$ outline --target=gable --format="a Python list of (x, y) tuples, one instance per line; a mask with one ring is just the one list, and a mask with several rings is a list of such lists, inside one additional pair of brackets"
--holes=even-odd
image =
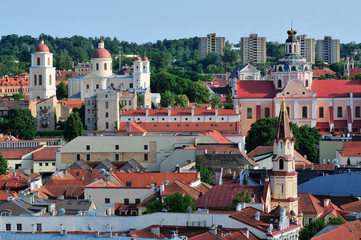
[(308, 90), (307, 90), (302, 81), (301, 81), (297, 79), (292, 79), (294, 80), (289, 81), (283, 90), (283, 91), (277, 94), (277, 97), (291, 97), (296, 98), (298, 97), (305, 98), (309, 97), (310, 98), (314, 97), (314, 93), (313, 93)]

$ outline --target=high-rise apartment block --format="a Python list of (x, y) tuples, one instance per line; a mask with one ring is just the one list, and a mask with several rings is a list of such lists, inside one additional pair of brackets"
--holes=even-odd
[(340, 40), (336, 39), (332, 39), (332, 37), (330, 36), (326, 36), (325, 35), (324, 40), (317, 40), (316, 45), (316, 60), (320, 60), (329, 64), (335, 63), (340, 61)]
[(240, 42), (241, 46), (241, 57), (243, 62), (246, 63), (265, 63), (266, 61), (266, 38), (264, 37), (260, 37), (259, 38), (257, 34), (250, 34), (249, 37), (242, 37)]
[(299, 39), (300, 45), (300, 52), (302, 57), (306, 59), (306, 61), (310, 63), (314, 63), (315, 61), (315, 40), (312, 38), (307, 38), (307, 35), (301, 35), (297, 36), (298, 41)]
[(215, 32), (210, 34), (207, 34), (207, 37), (200, 37), (199, 40), (199, 50), (201, 59), (202, 59), (206, 57), (208, 53), (212, 52), (216, 52), (219, 56), (223, 56), (223, 50), (225, 46), (225, 37), (217, 37)]

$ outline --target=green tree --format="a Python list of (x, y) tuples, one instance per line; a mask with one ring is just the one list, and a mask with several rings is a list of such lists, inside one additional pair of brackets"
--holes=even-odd
[(273, 142), (272, 141), (274, 136), (276, 123), (277, 123), (277, 118), (261, 118), (252, 124), (250, 129), (246, 138), (246, 146), (247, 152), (249, 152), (256, 148), (258, 146), (272, 146)]
[(300, 231), (299, 235), (299, 239), (302, 240), (307, 240), (312, 238), (313, 236), (327, 226), (324, 220), (320, 218), (316, 218), (308, 224)]
[(189, 97), (191, 101), (199, 103), (209, 103), (210, 99), (209, 100), (210, 94), (208, 88), (207, 88), (203, 85), (202, 84), (197, 82), (198, 83), (194, 83), (191, 93), (191, 97)]
[(81, 121), (81, 119), (78, 112), (74, 112), (72, 113), (71, 113), (67, 120), (66, 120), (63, 133), (64, 139), (69, 142), (70, 141), (79, 136), (82, 136), (84, 133), (83, 124)]
[(6, 159), (5, 160), (1, 152), (0, 153), (0, 175), (5, 174), (7, 173), (8, 169), (8, 163)]
[(169, 212), (187, 212), (188, 205), (189, 206), (193, 209), (191, 210), (194, 211), (195, 209), (195, 200), (188, 194), (187, 193), (184, 197), (181, 193), (177, 192), (177, 193), (170, 195), (166, 196), (163, 200), (166, 208)]
[(236, 195), (232, 196), (232, 204), (230, 208), (232, 210), (236, 210), (236, 206), (240, 203), (250, 203), (252, 201), (251, 194), (249, 191), (245, 190), (241, 191), (243, 192), (237, 192)]
[(147, 214), (157, 212), (163, 211), (161, 210), (165, 207), (164, 206), (160, 200), (158, 199), (155, 200), (151, 202), (148, 202), (146, 205), (146, 211), (143, 212), (143, 214)]
[(188, 105), (189, 100), (187, 96), (183, 94), (181, 95), (177, 95), (176, 99), (175, 101), (177, 106), (182, 107), (187, 107)]
[(158, 52), (154, 53), (152, 57), (151, 58), (151, 63), (154, 68), (155, 71), (158, 71), (165, 68), (169, 65), (170, 65), (171, 61), (172, 61), (172, 57), (170, 53), (161, 51), (162, 52)]
[(84, 127), (84, 129), (86, 129), (85, 126), (86, 128), (85, 123), (85, 104), (82, 104), (80, 108), (74, 107), (72, 111), (72, 112), (76, 112), (78, 113), (82, 123), (83, 123)]
[(232, 96), (230, 91), (228, 89), (226, 97), (226, 99), (224, 104), (224, 108), (227, 109), (233, 109), (233, 101)]
[(319, 132), (317, 128), (313, 127), (312, 128), (306, 125), (299, 127), (295, 124), (292, 124), (292, 128), (293, 134), (296, 140), (295, 143), (295, 150), (301, 154), (302, 155), (306, 155), (308, 160), (309, 160), (314, 163), (319, 164), (319, 158), (318, 149), (317, 147), (321, 138), (321, 134)]
[(211, 102), (212, 108), (219, 107), (221, 107), (221, 98), (215, 93), (214, 92), (211, 96)]
[(196, 164), (196, 168), (197, 172), (200, 172), (201, 180), (202, 181), (209, 184), (213, 184), (211, 174), (208, 168), (202, 164)]
[[(359, 80), (361, 80), (361, 74), (356, 74), (358, 75), (355, 75), (354, 79)], [(361, 54), (360, 53), (360, 55), (361, 55)]]
[(160, 104), (162, 107), (166, 107), (170, 106), (172, 107), (174, 106), (175, 98), (175, 94), (171, 92), (168, 90), (166, 91), (165, 92), (161, 94), (161, 100)]
[(56, 96), (58, 100), (60, 100), (68, 97), (68, 90), (67, 86), (64, 82), (64, 80), (63, 82), (62, 80), (60, 84), (56, 86)]
[(37, 130), (37, 124), (36, 120), (31, 114), (29, 110), (25, 109), (14, 108), (16, 109), (11, 109), (8, 111), (8, 115), (4, 117), (4, 120), (0, 122), (0, 128), (1, 132), (2, 132), (16, 136), (18, 135), (19, 138), (25, 140), (33, 140), (36, 132)]
[(327, 225), (341, 225), (345, 223), (345, 221), (340, 217), (342, 216), (337, 216), (339, 217), (331, 217), (327, 223)]
[(18, 93), (14, 94), (10, 97), (9, 96), (9, 100), (10, 98), (16, 100), (24, 99), (24, 97), (21, 93)]

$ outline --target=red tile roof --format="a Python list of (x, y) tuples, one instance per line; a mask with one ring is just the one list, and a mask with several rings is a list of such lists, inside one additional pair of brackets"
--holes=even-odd
[(209, 232), (205, 232), (205, 233), (200, 234), (192, 237), (188, 239), (191, 240), (219, 240), (220, 238)]
[(129, 123), (130, 129), (130, 131), (127, 131), (127, 127), (128, 123), (124, 122), (121, 122), (119, 126), (119, 130), (116, 132), (121, 133), (138, 133), (142, 134), (147, 132), (146, 130), (142, 128), (139, 124), (135, 122), (131, 122)]
[(346, 223), (342, 225), (342, 226), (347, 228), (350, 232), (354, 234), (359, 238), (361, 239), (361, 220), (357, 220), (355, 221)]
[(165, 185), (164, 193), (163, 191), (162, 196), (165, 196), (173, 194), (177, 192), (185, 195), (188, 194), (194, 199), (198, 199), (199, 195), (200, 195), (200, 191), (195, 188), (192, 187), (185, 183), (178, 180), (176, 180), (166, 186)]
[(302, 214), (318, 215), (322, 213), (323, 213), (323, 203), (318, 199), (311, 194), (309, 193), (298, 193), (299, 201), (298, 200), (299, 205), (299, 209), (304, 213)]
[(354, 77), (359, 74), (361, 74), (361, 68), (353, 68), (351, 69), (350, 70), (350, 76)]
[(273, 153), (273, 146), (258, 146), (249, 153), (247, 154), (249, 158), (254, 159), (256, 156), (261, 155), (268, 153)]
[(342, 226), (340, 227), (335, 229), (331, 231), (325, 233), (316, 237), (312, 238), (312, 240), (338, 240), (342, 239), (355, 240), (359, 240), (359, 238), (354, 234), (349, 231), (346, 227)]
[(103, 179), (98, 179), (100, 180), (95, 181), (92, 183), (84, 187), (89, 188), (118, 188), (121, 187), (116, 184), (112, 182), (108, 181), (107, 182)]
[[(192, 109), (194, 112), (193, 116), (215, 116), (215, 113), (216, 109), (209, 109), (209, 110), (201, 108), (171, 108), (173, 109), (155, 109), (133, 110), (129, 110), (123, 113), (122, 116), (146, 116), (146, 111), (148, 111), (148, 116), (168, 116), (168, 111), (170, 110), (170, 116), (191, 116)], [(230, 109), (217, 109), (218, 113), (218, 116), (225, 116), (238, 115), (234, 110)]]
[(268, 81), (242, 80), (238, 80), (236, 86), (237, 95), (236, 97), (241, 99), (248, 98), (273, 98), (275, 97), (277, 92), (272, 81)]
[(349, 214), (350, 214), (354, 213), (350, 211), (344, 211), (337, 206), (331, 202), (329, 202), (329, 204), (325, 207), (323, 207), (323, 212), (320, 218), (325, 218), (326, 216), (330, 214), (334, 216), (335, 217), (340, 217), (346, 222), (345, 216)]
[(327, 74), (334, 75), (335, 73), (335, 72), (328, 68), (323, 68), (321, 69), (313, 69), (313, 77), (325, 76)]
[(240, 194), (244, 189), (253, 194), (255, 199), (255, 203), (260, 203), (261, 201), (263, 186), (239, 185), (241, 184), (235, 183), (237, 184), (217, 185), (215, 186), (206, 193), (196, 200), (196, 208), (217, 209), (224, 210), (232, 205), (232, 197), (236, 195), (239, 191)]
[(77, 76), (77, 73), (73, 71), (65, 71), (57, 70), (56, 72), (58, 79), (59, 84), (62, 82), (60, 81), (64, 81), (64, 84), (66, 80), (67, 82), (66, 76), (67, 74), (71, 74), (71, 77)]
[(343, 210), (348, 211), (357, 212), (361, 212), (361, 201), (359, 201), (361, 200), (357, 201), (346, 204), (340, 206)]
[(223, 239), (228, 240), (258, 240), (258, 238), (254, 236), (254, 235), (249, 232), (249, 237), (247, 238), (242, 232), (242, 230), (236, 232), (234, 232), (230, 234), (228, 234), (222, 237)]
[(71, 174), (75, 179), (80, 180), (82, 181), (84, 185), (87, 185), (93, 182), (94, 182), (95, 179), (100, 179), (100, 170), (98, 169), (67, 169), (67, 172)]
[(85, 104), (85, 101), (79, 100), (59, 100), (58, 102), (62, 103), (62, 104), (66, 105), (71, 108), (77, 107), (75, 108), (81, 108), (82, 105)]
[(40, 148), (42, 148), (42, 146), (36, 146), (38, 147), (28, 148), (18, 148), (4, 149), (0, 149), (0, 151), (5, 159), (9, 160), (12, 159), (20, 159), (25, 155), (30, 153)]
[(16, 192), (10, 191), (0, 191), (0, 200), (7, 200), (9, 196), (10, 197), (18, 198), (18, 194)]
[(361, 80), (313, 80), (312, 82), (311, 91), (316, 93), (316, 97), (319, 98), (328, 98), (332, 97), (337, 98), (348, 97), (350, 96), (350, 92), (353, 92), (353, 96), (356, 97), (361, 97)]
[(177, 180), (183, 181), (184, 183), (189, 184), (196, 181), (200, 181), (200, 174), (191, 172), (192, 173), (175, 173), (171, 172), (163, 173), (154, 172), (132, 173), (120, 172), (116, 173), (112, 172), (111, 175), (112, 175), (125, 186), (127, 182), (131, 182), (131, 187), (138, 187), (140, 188), (149, 187), (150, 185), (155, 183), (158, 188), (161, 183), (165, 183), (167, 179), (171, 183)]
[(43, 160), (50, 161), (55, 161), (55, 152), (61, 147), (59, 146), (47, 146), (33, 153), (33, 160), (36, 161), (45, 161)]
[(211, 137), (219, 143), (231, 143), (230, 141), (223, 136), (220, 132), (214, 130), (200, 135), (201, 136), (209, 136)]
[(229, 153), (236, 154), (241, 154), (241, 152), (236, 144), (199, 144), (194, 148), (199, 149), (206, 150), (208, 154), (216, 153), (216, 152), (220, 154), (231, 154)]
[(26, 77), (14, 77), (8, 78), (10, 77), (3, 77), (5, 78), (0, 78), (0, 86), (30, 86), (30, 78)]
[(203, 83), (204, 86), (215, 87), (225, 87), (229, 85), (229, 80), (227, 79), (213, 79), (212, 81), (204, 82)]
[(361, 157), (361, 142), (353, 141), (351, 142), (344, 142), (343, 145), (343, 149), (341, 150), (337, 150), (341, 155), (342, 156), (359, 157)]

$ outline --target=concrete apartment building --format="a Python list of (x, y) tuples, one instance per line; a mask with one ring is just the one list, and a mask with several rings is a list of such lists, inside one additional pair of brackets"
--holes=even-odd
[(266, 38), (264, 37), (260, 37), (259, 38), (257, 34), (250, 34), (249, 37), (242, 37), (240, 42), (241, 46), (241, 58), (244, 63), (265, 63), (266, 61)]
[(334, 39), (333, 40), (331, 36), (325, 36), (323, 40), (317, 40), (316, 43), (316, 60), (319, 60), (325, 62), (329, 64), (340, 62), (340, 40), (338, 39)]
[(300, 45), (300, 53), (302, 57), (306, 59), (306, 61), (310, 63), (314, 63), (315, 61), (315, 40), (312, 38), (307, 38), (307, 35), (301, 35), (297, 36), (298, 41), (299, 39)]
[(208, 53), (215, 52), (220, 56), (223, 56), (223, 49), (225, 46), (225, 37), (217, 37), (215, 32), (210, 34), (207, 34), (207, 37), (200, 37), (199, 40), (199, 50), (201, 59), (202, 59), (206, 57)]

